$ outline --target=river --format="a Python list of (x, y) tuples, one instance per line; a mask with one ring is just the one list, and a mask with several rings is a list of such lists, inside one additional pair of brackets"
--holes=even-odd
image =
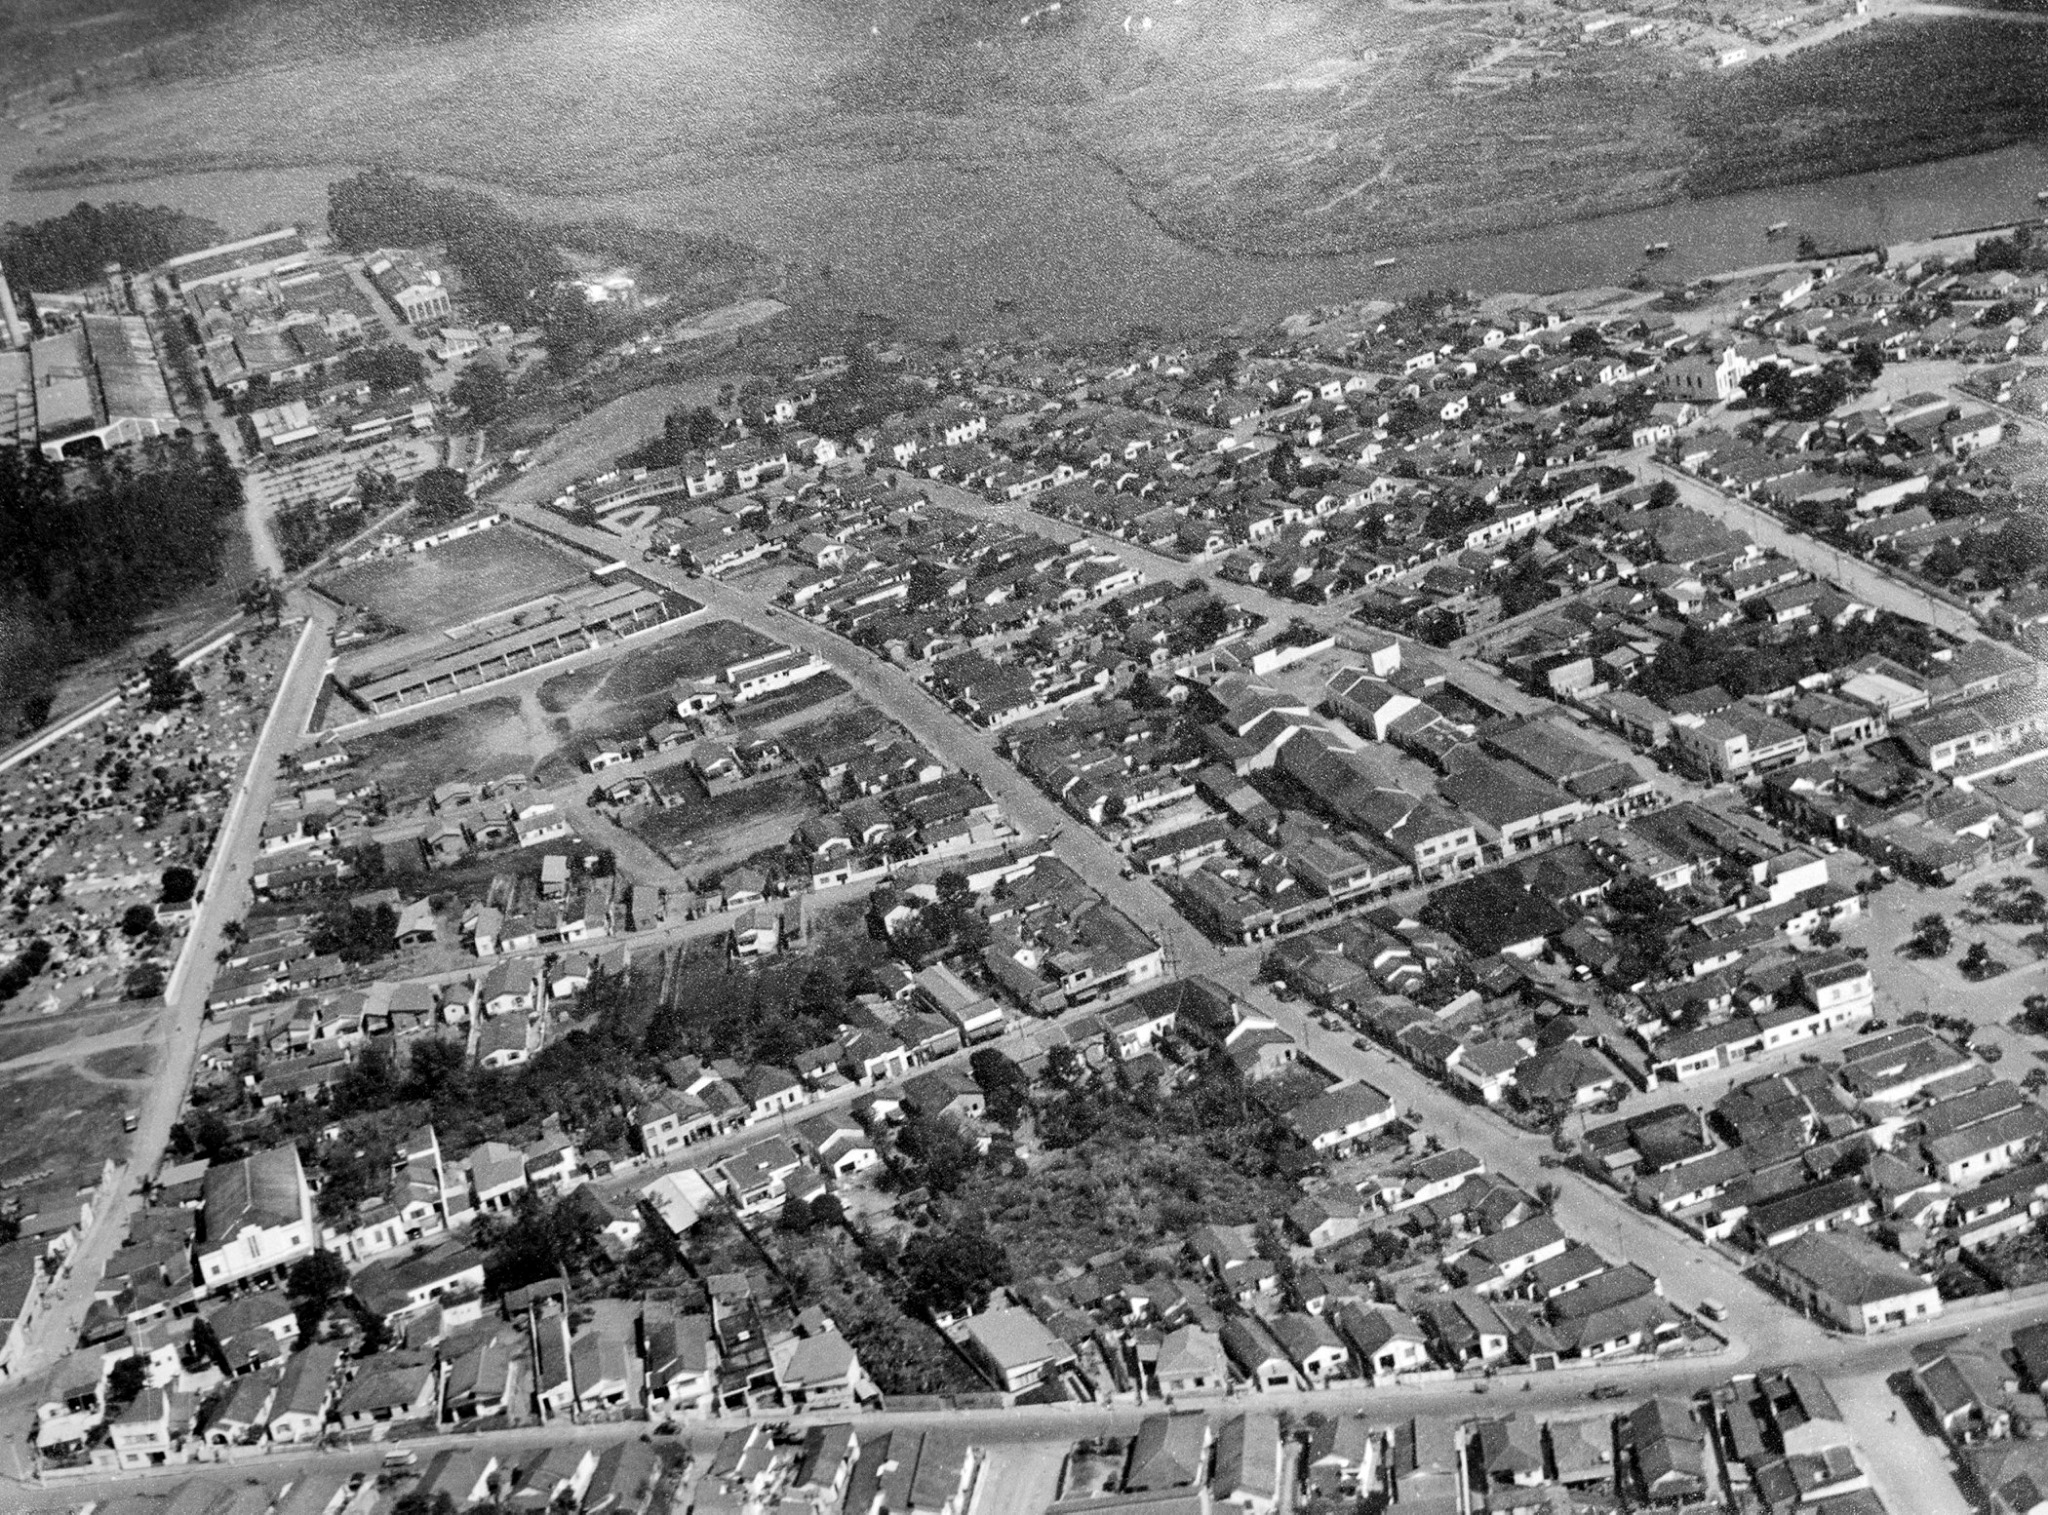
[[(1975, 156), (1448, 242), (1393, 246), (1396, 264), (1378, 269), (1375, 255), (1277, 258), (1212, 253), (1174, 239), (1133, 206), (1112, 173), (1053, 143), (975, 172), (916, 160), (832, 172), (771, 163), (758, 176), (608, 197), (536, 196), (503, 186), (481, 185), (520, 210), (557, 219), (620, 213), (647, 222), (727, 231), (792, 263), (832, 305), (893, 316), (913, 332), (984, 337), (1023, 330), (1079, 338), (1146, 322), (1185, 332), (1262, 329), (1290, 310), (1435, 286), (1535, 293), (1626, 282), (1643, 267), (1646, 244), (1670, 243), (1654, 274), (1664, 282), (1790, 258), (1802, 231), (1827, 248), (1919, 241), (1952, 229), (2012, 222), (2040, 214), (2034, 194), (2048, 185), (2048, 144), (2029, 143)], [(6, 215), (17, 220), (59, 213), (80, 199), (142, 198), (210, 216), (236, 232), (283, 220), (320, 225), (326, 182), (349, 166), (168, 175), (70, 190), (8, 191)], [(10, 173), (34, 153), (16, 132), (0, 143), (0, 173)], [(1766, 240), (1766, 225), (1789, 222), (1781, 238)]]

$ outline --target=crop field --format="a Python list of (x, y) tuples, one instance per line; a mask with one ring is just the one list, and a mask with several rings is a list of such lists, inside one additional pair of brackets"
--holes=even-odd
[(348, 569), (321, 580), (321, 587), (337, 597), (370, 610), (389, 623), (415, 633), (460, 626), (581, 582), (588, 570), (578, 560), (547, 543), (515, 528), (502, 526), (425, 552), (405, 554)]

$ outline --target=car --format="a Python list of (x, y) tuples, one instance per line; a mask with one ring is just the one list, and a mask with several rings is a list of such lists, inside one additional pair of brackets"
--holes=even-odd
[(1590, 1399), (1602, 1401), (1623, 1397), (1625, 1391), (1621, 1385), (1610, 1382), (1603, 1382), (1594, 1386), (1587, 1394)]
[(410, 1449), (397, 1449), (385, 1453), (382, 1460), (382, 1465), (387, 1468), (411, 1467), (418, 1462), (417, 1453)]

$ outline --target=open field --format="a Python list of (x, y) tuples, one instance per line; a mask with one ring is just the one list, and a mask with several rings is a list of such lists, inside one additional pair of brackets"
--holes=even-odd
[(75, 1013), (59, 1019), (16, 1019), (0, 1026), (0, 1065), (34, 1057), (82, 1036), (90, 1036), (148, 1019), (155, 1012), (143, 1011), (135, 1014), (96, 1017), (91, 1024)]
[(415, 632), (459, 626), (502, 611), (581, 581), (587, 574), (583, 564), (553, 546), (512, 527), (500, 527), (423, 552), (410, 553), (350, 568), (322, 580), (321, 587), (338, 598), (366, 607), (388, 623)]
[(148, 1077), (156, 1066), (157, 1058), (154, 1048), (139, 1043), (105, 1049), (89, 1055), (82, 1064), (87, 1072), (102, 1079), (127, 1082), (139, 1081)]
[(555, 744), (544, 723), (528, 718), (526, 702), (515, 696), (504, 695), (349, 739), (348, 748), (358, 767), (377, 778), (388, 798), (424, 795), (440, 784), (457, 780), (475, 782), (498, 778), (514, 772), (527, 773)]
[(526, 469), (503, 487), (503, 499), (526, 503), (551, 501), (570, 484), (604, 471), (621, 456), (661, 434), (664, 420), (674, 410), (712, 403), (727, 376), (716, 375), (686, 382), (654, 384), (623, 395), (549, 433), (529, 461)]
[(803, 821), (822, 812), (823, 804), (814, 785), (790, 775), (713, 798), (699, 799), (651, 814), (630, 829), (634, 834), (671, 860), (672, 864), (696, 879), (727, 869), (763, 850), (786, 843)]
[[(767, 651), (775, 644), (738, 622), (715, 621), (679, 626), (650, 642), (635, 644), (550, 676), (531, 674), (486, 699), (348, 737), (345, 744), (359, 766), (377, 777), (388, 796), (420, 795), (450, 780), (480, 782), (524, 772), (545, 786), (567, 782), (579, 775), (581, 747), (594, 741), (639, 741), (653, 725), (673, 714), (676, 683), (713, 676), (734, 661)], [(811, 698), (829, 697), (829, 688)]]
[(74, 1179), (87, 1183), (96, 1182), (103, 1160), (119, 1156), (125, 1144), (120, 1117), (133, 1098), (133, 1092), (59, 1066), (0, 1079), (0, 1181), (13, 1186), (46, 1172), (55, 1181)]
[[(737, 622), (721, 620), (692, 626), (680, 634), (648, 647), (637, 648), (612, 662), (579, 668), (547, 680), (539, 688), (538, 699), (542, 709), (553, 715), (569, 714), (598, 700), (629, 707), (665, 694), (677, 681), (711, 678), (736, 661), (763, 654), (776, 644)], [(656, 702), (664, 707), (673, 701), (671, 696)]]

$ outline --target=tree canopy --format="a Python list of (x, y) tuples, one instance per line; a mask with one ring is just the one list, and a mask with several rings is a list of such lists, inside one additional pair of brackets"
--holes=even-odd
[(154, 438), (78, 469), (51, 463), (33, 449), (0, 447), (0, 724), (40, 725), (57, 678), (69, 661), (118, 646), (146, 617), (216, 578), (228, 522), (242, 507), (241, 485), (229, 460), (212, 439)]
[(227, 235), (217, 223), (168, 207), (118, 201), (97, 205), (82, 201), (62, 215), (30, 223), (9, 222), (0, 234), (0, 261), (16, 291), (65, 291), (100, 282), (106, 263), (118, 263), (129, 272), (149, 268), (174, 257), (228, 240)]

